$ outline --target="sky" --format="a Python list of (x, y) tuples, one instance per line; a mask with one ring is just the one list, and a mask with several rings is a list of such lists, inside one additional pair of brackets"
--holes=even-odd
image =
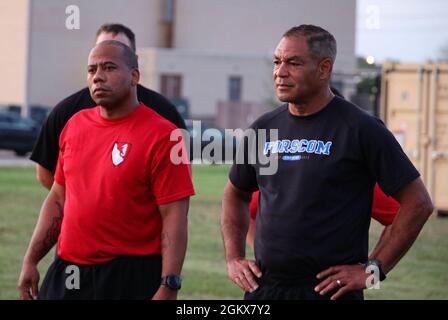
[(423, 63), (430, 59), (435, 60), (441, 58), (441, 48), (445, 46), (448, 48), (448, 0), (357, 0), (356, 55), (361, 56), (373, 56), (376, 62), (382, 62), (386, 59), (391, 59), (406, 63)]

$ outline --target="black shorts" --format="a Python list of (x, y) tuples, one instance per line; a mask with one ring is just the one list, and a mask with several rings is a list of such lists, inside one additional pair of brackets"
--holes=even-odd
[(138, 300), (147, 299), (151, 299), (158, 289), (161, 281), (161, 276), (162, 260), (160, 255), (153, 255), (149, 256), (123, 256), (104, 263), (92, 265), (79, 265), (65, 261), (58, 257), (55, 260), (49, 268), (38, 294), (38, 299), (45, 300), (63, 300), (129, 299)]
[[(336, 290), (329, 292), (325, 295), (321, 295), (313, 290), (318, 283), (317, 279), (307, 279), (295, 282), (295, 280), (285, 281), (286, 280), (278, 281), (263, 276), (257, 280), (259, 285), (258, 289), (251, 293), (246, 292), (244, 296), (244, 300), (330, 300), (331, 296), (336, 292)], [(338, 300), (364, 300), (363, 290), (358, 290), (354, 291), (348, 292), (339, 298)]]

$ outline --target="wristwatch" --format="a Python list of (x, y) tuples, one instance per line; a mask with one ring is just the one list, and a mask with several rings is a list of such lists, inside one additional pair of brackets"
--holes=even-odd
[(180, 276), (172, 274), (166, 276), (161, 278), (161, 285), (165, 285), (171, 289), (173, 290), (177, 290), (181, 289), (181, 284), (182, 280)]
[(386, 279), (386, 275), (383, 270), (382, 267), (382, 263), (380, 260), (376, 259), (371, 259), (367, 261), (366, 266), (366, 267), (370, 266), (374, 266), (377, 268), (378, 268), (380, 279), (378, 280), (382, 281)]

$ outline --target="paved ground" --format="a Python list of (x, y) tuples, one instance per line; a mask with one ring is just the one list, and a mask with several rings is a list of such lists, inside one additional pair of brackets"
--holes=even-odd
[(0, 166), (33, 166), (34, 164), (35, 163), (30, 160), (29, 159), (29, 154), (23, 157), (16, 156), (14, 152), (5, 150), (0, 150)]

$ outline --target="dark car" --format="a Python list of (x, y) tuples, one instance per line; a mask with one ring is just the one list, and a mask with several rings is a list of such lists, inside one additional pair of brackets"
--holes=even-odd
[[(189, 147), (190, 159), (200, 159), (207, 162), (223, 163), (232, 160), (237, 148), (237, 138), (226, 133), (224, 129), (218, 127), (207, 122), (195, 120), (187, 119), (185, 121), (188, 132), (190, 136), (187, 145)], [(218, 150), (220, 154), (215, 154)]]
[(23, 118), (12, 112), (4, 112), (0, 111), (0, 149), (13, 150), (18, 155), (23, 156), (32, 150), (38, 135), (38, 128), (35, 122), (31, 119)]
[[(51, 112), (51, 108), (46, 106), (36, 105), (31, 105), (29, 108), (29, 118), (30, 118), (40, 127), (46, 119), (50, 112)], [(10, 105), (7, 107), (7, 111), (15, 114), (18, 116), (20, 116), (22, 109), (22, 107), (18, 105)]]

